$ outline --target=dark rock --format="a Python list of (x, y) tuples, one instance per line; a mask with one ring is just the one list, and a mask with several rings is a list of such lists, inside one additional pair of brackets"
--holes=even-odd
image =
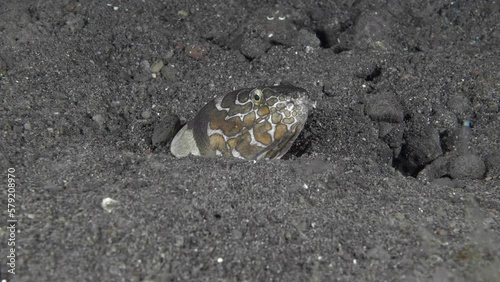
[(405, 155), (406, 159), (417, 166), (425, 165), (433, 160), (443, 153), (442, 152), (439, 141), (439, 136), (437, 131), (433, 128), (428, 128), (426, 131), (422, 132), (422, 135), (413, 135), (406, 139), (406, 145), (403, 154)]
[(443, 153), (441, 147), (439, 134), (437, 129), (428, 124), (424, 118), (414, 118), (410, 123), (409, 128), (404, 137), (405, 143), (402, 148), (401, 153), (397, 161), (397, 169), (403, 172), (403, 173), (415, 176), (427, 164), (433, 161)]
[(380, 95), (375, 95), (368, 98), (366, 104), (365, 109), (365, 113), (374, 121), (378, 121), (395, 123), (399, 123), (403, 121), (404, 115), (402, 107), (400, 103), (392, 95), (388, 94), (378, 94)]
[(457, 152), (450, 152), (436, 158), (432, 163), (425, 166), (418, 174), (417, 179), (425, 183), (429, 182), (433, 182), (435, 180), (443, 177), (449, 175), (450, 162), (457, 157)]
[(160, 72), (161, 72), (162, 77), (166, 80), (170, 82), (172, 82), (176, 81), (176, 75), (177, 71), (175, 67), (172, 65), (166, 65), (162, 67)]
[(379, 136), (385, 143), (389, 145), (390, 148), (396, 148), (400, 147), (402, 142), (403, 138), (404, 131), (402, 123), (394, 123), (380, 122), (379, 125)]
[(301, 29), (297, 34), (294, 43), (294, 45), (301, 45), (315, 47), (319, 47), (321, 42), (320, 41), (315, 34), (305, 29)]
[(461, 155), (454, 159), (450, 164), (450, 176), (454, 179), (480, 179), (484, 177), (486, 170), (486, 166), (484, 161), (479, 156), (472, 154), (464, 154), (466, 155)]
[(244, 38), (243, 43), (240, 47), (240, 52), (245, 56), (249, 58), (253, 59), (262, 55), (271, 47), (271, 44), (265, 41), (260, 38)]
[(372, 12), (370, 13), (364, 14), (359, 17), (356, 23), (355, 29), (354, 44), (360, 48), (381, 49), (385, 50), (390, 49), (390, 41), (391, 37), (390, 35), (391, 31), (390, 24), (384, 18), (381, 12)]
[(487, 156), (486, 160), (487, 172), (487, 176), (496, 179), (500, 178), (500, 153), (499, 151), (493, 152)]
[(265, 31), (265, 37), (267, 37), (270, 43), (282, 45), (286, 46), (290, 46), (294, 45), (294, 41), (298, 35), (298, 31), (297, 30), (290, 19), (285, 15), (272, 15), (264, 19), (265, 22), (262, 23)]
[(154, 128), (152, 138), (152, 145), (155, 147), (163, 146), (172, 139), (181, 127), (180, 120), (177, 115), (170, 114), (165, 116), (158, 122)]

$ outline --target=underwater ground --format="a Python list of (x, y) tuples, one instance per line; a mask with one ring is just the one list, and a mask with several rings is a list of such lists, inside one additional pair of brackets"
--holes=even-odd
[[(94, 1), (6, 1), (0, 1), (0, 164), (2, 179), (0, 246), (0, 278), (15, 281), (500, 281), (500, 5), (495, 1), (351, 1), (220, 1)], [(169, 141), (177, 129), (211, 99), (235, 89), (288, 83), (307, 89), (316, 105), (295, 145), (283, 159), (253, 162), (236, 159), (192, 157), (177, 159), (170, 154)]]

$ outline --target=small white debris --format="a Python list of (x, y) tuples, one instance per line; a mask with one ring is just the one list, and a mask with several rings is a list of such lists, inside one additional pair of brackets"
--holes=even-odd
[(115, 6), (112, 4), (107, 3), (106, 6), (111, 7), (112, 7), (114, 11), (116, 11), (120, 8), (117, 6)]
[(223, 258), (219, 257), (218, 259), (217, 257), (217, 261), (218, 263), (222, 263), (223, 262)]
[(116, 206), (117, 206), (119, 202), (111, 198), (107, 197), (103, 199), (101, 205), (104, 210), (109, 213), (111, 213)]

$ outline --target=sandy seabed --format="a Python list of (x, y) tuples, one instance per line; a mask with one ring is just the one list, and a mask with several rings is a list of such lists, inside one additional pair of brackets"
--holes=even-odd
[[(6, 1), (0, 2), (0, 166), (3, 177), (0, 232), (0, 278), (15, 281), (500, 281), (500, 25), (500, 6), (494, 1), (125, 1)], [(306, 88), (316, 105), (295, 145), (283, 159), (252, 162), (235, 159), (192, 157), (177, 159), (170, 154), (168, 144), (179, 118), (184, 124), (209, 100), (235, 89), (284, 83)]]

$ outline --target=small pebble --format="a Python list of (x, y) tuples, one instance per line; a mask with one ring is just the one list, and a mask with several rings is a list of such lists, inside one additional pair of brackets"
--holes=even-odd
[(161, 70), (161, 74), (164, 79), (168, 81), (172, 82), (176, 80), (176, 72), (177, 72), (174, 66), (170, 65), (165, 65)]
[(173, 57), (174, 53), (172, 50), (171, 50), (167, 51), (167, 52), (164, 57), (165, 59), (169, 59)]
[(399, 220), (405, 220), (405, 215), (403, 213), (397, 212), (396, 212), (394, 216)]
[(152, 114), (151, 115), (151, 111), (147, 110), (146, 110), (142, 112), (141, 115), (143, 119), (148, 119), (150, 118)]
[(31, 130), (32, 128), (32, 126), (30, 122), (27, 122), (23, 125), (25, 130)]
[(437, 234), (442, 237), (447, 236), (447, 234), (446, 230), (442, 229), (438, 229)]
[(183, 236), (176, 236), (176, 240), (175, 245), (177, 247), (182, 247), (184, 245), (185, 241)]
[(144, 60), (142, 61), (141, 61), (139, 65), (140, 65), (140, 67), (144, 70), (149, 70), (151, 67), (150, 63), (148, 62), (150, 61)]
[(105, 121), (104, 117), (100, 114), (97, 114), (93, 116), (92, 119), (101, 126), (105, 123)]
[(179, 10), (177, 14), (182, 17), (186, 17), (189, 16), (189, 12), (185, 10)]
[(207, 49), (202, 46), (196, 45), (189, 45), (185, 47), (185, 52), (187, 56), (198, 60), (201, 60), (208, 51)]
[(159, 71), (163, 68), (164, 64), (163, 61), (159, 60), (160, 61), (156, 61), (151, 65), (150, 69), (152, 73), (156, 73), (161, 72)]

